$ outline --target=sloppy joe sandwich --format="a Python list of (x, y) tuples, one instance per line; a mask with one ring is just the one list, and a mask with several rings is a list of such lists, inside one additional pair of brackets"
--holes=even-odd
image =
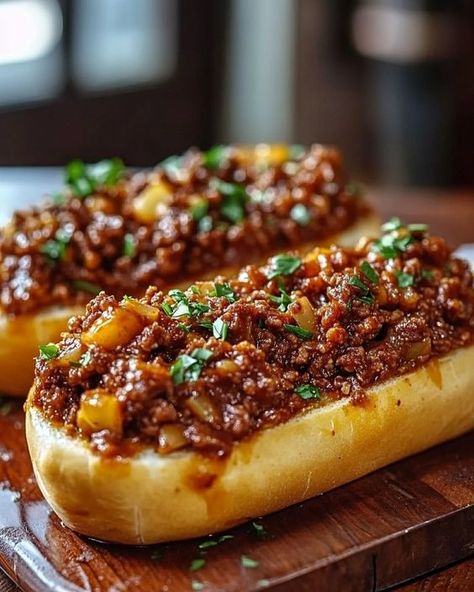
[(33, 378), (33, 360), (38, 344), (57, 340), (71, 315), (84, 311), (84, 305), (102, 290), (119, 298), (125, 295), (142, 297), (149, 284), (162, 289), (221, 272), (228, 273), (244, 264), (261, 261), (281, 248), (296, 248), (304, 252), (314, 245), (337, 239), (352, 245), (362, 233), (372, 231), (375, 218), (353, 183), (349, 183), (336, 150), (317, 145), (307, 149), (296, 146), (260, 146), (246, 148), (217, 146), (206, 152), (191, 150), (179, 157), (171, 157), (149, 172), (128, 173), (119, 160), (102, 161), (92, 166), (75, 160), (66, 168), (66, 188), (43, 205), (16, 213), (0, 233), (0, 392), (25, 395)]
[(401, 458), (457, 436), (474, 427), (474, 284), (469, 264), (453, 256), (444, 239), (430, 236), (424, 224), (403, 224), (395, 218), (385, 225), (380, 239), (361, 239), (355, 248), (320, 247), (303, 256), (292, 252), (272, 256), (264, 266), (246, 266), (234, 278), (221, 277), (165, 292), (154, 286), (140, 300), (127, 295), (120, 299), (101, 293), (88, 304), (84, 315), (73, 318), (59, 343), (43, 346), (36, 364), (36, 377), (26, 405), (27, 438), (37, 480), (44, 495), (64, 523), (82, 534), (108, 541), (139, 544), (193, 537), (215, 532), (319, 494)]

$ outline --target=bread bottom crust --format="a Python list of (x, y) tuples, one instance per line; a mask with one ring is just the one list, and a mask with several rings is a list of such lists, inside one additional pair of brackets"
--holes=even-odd
[(37, 481), (44, 496), (65, 524), (79, 533), (105, 541), (133, 544), (148, 544), (195, 537), (226, 529), (251, 518), (272, 512), (329, 490), (398, 460), (474, 429), (474, 345), (433, 361), (412, 373), (394, 379), (370, 389), (364, 403), (355, 405), (346, 399), (304, 413), (283, 424), (258, 432), (249, 440), (236, 444), (230, 456), (223, 460), (209, 459), (193, 451), (184, 451), (161, 457), (150, 448), (129, 459), (105, 459), (93, 453), (86, 442), (67, 436), (62, 429), (53, 426), (31, 405), (27, 408), (26, 423), (27, 439)]
[[(25, 397), (33, 381), (34, 373), (34, 367), (33, 358), (37, 356), (39, 345), (59, 341), (61, 333), (66, 330), (68, 321), (72, 316), (85, 313), (85, 306), (54, 306), (43, 309), (37, 313), (13, 317), (0, 313), (0, 393), (21, 397)], [(379, 219), (375, 214), (371, 213), (366, 216), (357, 220), (355, 224), (344, 231), (324, 241), (307, 243), (298, 250), (305, 253), (318, 245), (323, 246), (333, 243), (343, 246), (353, 246), (362, 235), (375, 236), (379, 234)], [(198, 279), (211, 279), (220, 273), (224, 275), (232, 275), (236, 272), (236, 268), (227, 268), (220, 270), (214, 270)], [(186, 287), (192, 282), (188, 280), (169, 287)]]

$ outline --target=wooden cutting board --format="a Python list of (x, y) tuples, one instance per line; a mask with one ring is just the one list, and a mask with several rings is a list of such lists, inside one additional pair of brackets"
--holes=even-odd
[[(74, 534), (49, 510), (36, 485), (26, 449), (23, 418), (20, 404), (8, 402), (0, 408), (0, 565), (19, 586), (29, 592), (57, 591), (138, 592), (203, 590), (207, 592), (261, 590), (306, 592), (363, 591), (381, 590), (474, 554), (474, 433), (393, 465), (326, 494), (259, 520), (228, 532), (229, 538), (212, 547), (211, 538), (143, 548), (130, 548), (93, 542)], [(206, 561), (201, 569), (192, 572), (191, 565), (196, 558)], [(207, 541), (207, 549), (198, 547)]]

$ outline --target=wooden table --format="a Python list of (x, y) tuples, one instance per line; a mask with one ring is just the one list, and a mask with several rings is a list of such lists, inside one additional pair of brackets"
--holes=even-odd
[[(474, 243), (474, 191), (447, 191), (374, 189), (369, 192), (371, 199), (383, 219), (396, 215), (409, 222), (427, 222), (433, 232), (442, 234), (455, 246), (464, 243)], [(12, 208), (20, 204), (25, 205), (50, 188), (54, 190), (60, 183), (61, 174), (58, 169), (38, 170), (30, 169), (22, 170), (0, 169), (0, 223), (9, 215)], [(467, 591), (471, 589), (474, 578), (474, 560), (467, 560), (461, 563), (398, 588), (402, 592), (422, 592), (430, 590), (452, 590)], [(0, 574), (0, 592), (12, 592), (19, 589), (5, 576)]]

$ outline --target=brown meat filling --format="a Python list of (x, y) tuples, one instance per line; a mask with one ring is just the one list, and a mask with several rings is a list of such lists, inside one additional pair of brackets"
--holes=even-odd
[[(236, 279), (198, 283), (185, 292), (173, 291), (166, 295), (152, 287), (141, 301), (125, 298), (119, 303), (114, 297), (101, 294), (88, 305), (85, 316), (72, 319), (69, 332), (57, 347), (44, 351), (37, 362), (34, 404), (51, 420), (60, 423), (90, 439), (96, 448), (106, 454), (120, 454), (130, 442), (155, 445), (164, 453), (187, 445), (213, 455), (227, 455), (233, 443), (247, 437), (257, 430), (286, 421), (304, 409), (347, 397), (362, 405), (366, 388), (413, 369), (454, 349), (472, 344), (474, 333), (474, 279), (467, 263), (452, 257), (444, 239), (429, 236), (421, 225), (406, 227), (394, 221), (379, 241), (362, 240), (356, 249), (318, 249), (303, 260), (291, 255), (273, 257), (265, 267), (246, 267)], [(96, 420), (90, 404), (93, 410), (107, 402)]]
[(131, 176), (116, 170), (113, 178), (104, 178), (102, 168), (95, 174), (100, 179), (92, 185), (86, 171), (81, 172), (73, 162), (69, 167), (70, 184), (54, 203), (14, 214), (11, 222), (0, 233), (0, 309), (11, 314), (27, 313), (54, 303), (86, 302), (101, 289), (119, 298), (126, 294), (142, 296), (150, 284), (162, 287), (220, 268), (258, 262), (273, 252), (312, 240), (320, 240), (346, 228), (367, 211), (367, 207), (357, 196), (353, 185), (348, 185), (340, 154), (335, 150), (314, 145), (310, 150), (293, 154), (289, 147), (281, 147), (277, 158), (270, 153), (268, 160), (249, 159), (241, 148), (217, 147), (206, 153), (191, 150), (179, 158), (169, 159), (149, 173), (138, 173)]

